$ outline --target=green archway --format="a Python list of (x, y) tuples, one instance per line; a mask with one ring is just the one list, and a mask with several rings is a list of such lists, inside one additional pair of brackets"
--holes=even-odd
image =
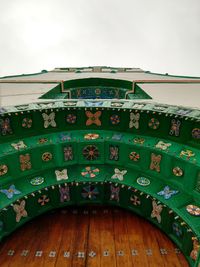
[[(8, 235), (17, 228), (36, 216), (49, 210), (68, 205), (103, 204), (116, 205), (137, 213), (154, 223), (162, 230), (180, 247), (191, 266), (198, 266), (199, 258), (197, 254), (200, 234), (199, 217), (192, 215), (187, 211), (198, 214), (198, 210), (190, 209), (190, 205), (199, 206), (200, 200), (200, 147), (199, 110), (145, 103), (136, 103), (132, 101), (110, 101), (72, 100), (32, 104), (21, 106), (11, 107), (1, 110), (0, 124), (1, 128), (0, 186), (0, 239)], [(165, 190), (168, 185), (171, 191)]]

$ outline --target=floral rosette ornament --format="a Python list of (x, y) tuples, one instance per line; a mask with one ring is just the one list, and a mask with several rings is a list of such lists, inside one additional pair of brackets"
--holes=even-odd
[(55, 113), (53, 112), (49, 114), (49, 115), (45, 113), (42, 113), (42, 115), (44, 122), (44, 127), (45, 129), (49, 127), (50, 126), (54, 128), (56, 127), (55, 117)]
[(12, 199), (15, 195), (21, 194), (21, 192), (15, 188), (15, 185), (9, 185), (11, 186), (7, 189), (2, 189), (1, 188), (0, 193), (4, 193), (8, 199)]
[(65, 102), (64, 105), (67, 106), (75, 106), (77, 102)]
[(142, 138), (138, 137), (139, 138), (134, 138), (133, 142), (136, 144), (144, 144), (145, 140), (146, 139)]
[(130, 199), (131, 203), (135, 206), (139, 206), (141, 203), (141, 202), (138, 196), (134, 195), (130, 197)]
[(70, 190), (69, 186), (63, 186), (65, 187), (61, 187), (59, 188), (60, 196), (60, 201), (61, 203), (70, 201)]
[(65, 146), (63, 152), (64, 150), (64, 157), (65, 161), (69, 161), (73, 160), (73, 150), (71, 145), (67, 146)]
[(35, 186), (42, 185), (40, 184), (44, 183), (44, 178), (39, 176), (37, 177), (35, 177), (30, 180), (30, 183)]
[(124, 103), (120, 102), (112, 102), (111, 105), (113, 107), (119, 107), (123, 106)]
[(67, 123), (71, 124), (75, 124), (76, 122), (77, 117), (76, 116), (75, 114), (68, 114), (66, 117), (66, 119)]
[(129, 155), (129, 159), (136, 162), (139, 161), (140, 157), (139, 153), (138, 153), (134, 151), (132, 151)]
[(145, 177), (138, 177), (137, 179), (137, 183), (142, 186), (147, 186), (151, 184), (149, 183), (151, 183), (149, 179)]
[(46, 152), (42, 154), (42, 160), (46, 162), (50, 161), (51, 159), (52, 161), (52, 157), (53, 157), (51, 153), (50, 152)]
[(101, 111), (97, 111), (97, 112), (93, 114), (93, 113), (89, 111), (85, 111), (87, 112), (85, 113), (87, 117), (86, 124), (86, 126), (90, 126), (90, 125), (94, 124), (98, 126), (101, 126), (101, 122), (100, 118), (102, 113)]
[(163, 206), (161, 205), (157, 205), (156, 201), (154, 200), (153, 199), (152, 204), (153, 209), (151, 214), (151, 218), (156, 218), (159, 224), (160, 222), (161, 224), (161, 215), (160, 215), (163, 209)]
[(32, 166), (31, 163), (30, 158), (30, 154), (26, 154), (24, 155), (20, 155), (19, 157), (21, 170), (23, 171), (28, 170), (30, 170)]
[(190, 158), (195, 156), (195, 154), (192, 150), (184, 149), (186, 150), (182, 150), (180, 153), (180, 157), (187, 157), (185, 158), (189, 160)]
[(110, 121), (112, 125), (116, 125), (120, 123), (120, 116), (116, 114), (114, 114), (110, 116)]
[(21, 125), (22, 125), (23, 128), (30, 129), (32, 126), (32, 119), (28, 117), (27, 118), (23, 118), (22, 121)]
[(8, 171), (8, 169), (7, 165), (3, 164), (1, 165), (0, 166), (0, 176), (1, 176), (5, 175)]
[(192, 137), (195, 139), (200, 139), (200, 129), (198, 128), (194, 128), (192, 131)]
[(183, 176), (183, 172), (184, 173), (182, 169), (179, 167), (177, 166), (173, 168), (173, 174), (178, 177), (179, 177)]
[(22, 200), (18, 206), (18, 204), (14, 204), (13, 207), (13, 208), (16, 213), (16, 222), (20, 222), (21, 218), (23, 217), (27, 217), (28, 215), (26, 210), (25, 209), (25, 200)]
[(85, 177), (86, 178), (93, 178), (97, 176), (98, 174), (99, 176), (99, 171), (100, 173), (99, 169), (93, 166), (91, 167), (92, 166), (88, 166), (86, 167), (82, 170), (81, 175)]
[(95, 133), (89, 133), (84, 135), (84, 139), (89, 140), (94, 140), (99, 138), (99, 134)]
[(50, 200), (48, 196), (47, 195), (43, 195), (38, 199), (38, 202), (41, 206), (45, 206)]
[(140, 115), (139, 113), (134, 114), (136, 113), (131, 112), (130, 115), (129, 128), (132, 128), (139, 129), (139, 125)]
[(195, 262), (197, 260), (198, 254), (200, 248), (200, 244), (199, 244), (198, 240), (194, 239), (193, 242), (193, 248), (190, 254), (191, 260), (192, 258)]
[(39, 138), (38, 141), (39, 144), (43, 144), (49, 141), (48, 140), (47, 138)]
[(172, 227), (173, 231), (176, 235), (177, 236), (179, 237), (182, 236), (182, 230), (179, 224), (175, 222), (172, 224)]
[(150, 128), (154, 130), (158, 129), (160, 124), (159, 120), (155, 118), (151, 118), (149, 121), (148, 125), (149, 127)]
[(117, 200), (115, 201), (119, 202), (119, 198), (120, 188), (119, 186), (115, 186), (111, 185), (110, 190), (111, 190), (110, 199), (111, 200)]
[(109, 147), (110, 154), (109, 157), (110, 160), (113, 160), (117, 161), (119, 158), (119, 146), (115, 146), (111, 145)]
[(195, 216), (200, 216), (200, 207), (199, 207), (195, 205), (187, 205), (186, 208), (187, 212), (192, 215)]
[(93, 145), (89, 145), (83, 148), (83, 152), (82, 152), (85, 159), (88, 160), (97, 160), (99, 156), (99, 151), (97, 147), (98, 146)]
[(164, 189), (157, 193), (157, 195), (163, 196), (165, 200), (168, 200), (169, 199), (174, 195), (180, 192), (178, 190), (174, 190), (170, 189), (170, 188), (169, 186), (165, 186)]
[(9, 118), (4, 118), (6, 119), (0, 119), (0, 124), (1, 134), (4, 136), (8, 134), (12, 134), (13, 132), (11, 127), (10, 120)]
[(92, 185), (88, 185), (88, 186), (83, 187), (82, 192), (81, 194), (84, 199), (93, 200), (95, 200), (99, 194), (98, 188)]

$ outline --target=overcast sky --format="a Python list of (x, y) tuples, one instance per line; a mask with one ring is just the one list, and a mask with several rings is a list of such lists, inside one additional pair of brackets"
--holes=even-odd
[(200, 76), (200, 0), (0, 0), (0, 76), (6, 75), (38, 72), (44, 69), (51, 70), (55, 67), (82, 66), (92, 66), (96, 65), (137, 67), (154, 72)]

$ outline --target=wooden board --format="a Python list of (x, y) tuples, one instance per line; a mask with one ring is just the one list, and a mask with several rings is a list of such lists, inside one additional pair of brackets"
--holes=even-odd
[[(23, 226), (0, 244), (0, 267), (19, 267), (23, 266), (36, 267), (59, 267), (63, 266), (68, 267), (102, 267), (106, 266), (113, 267), (140, 267), (168, 266), (183, 267), (187, 267), (188, 264), (182, 254), (177, 254), (175, 250), (175, 246), (167, 237), (167, 236), (145, 220), (132, 213), (117, 208), (99, 207), (76, 207), (74, 208), (62, 209), (39, 217)], [(14, 255), (8, 255), (8, 251), (14, 251)]]

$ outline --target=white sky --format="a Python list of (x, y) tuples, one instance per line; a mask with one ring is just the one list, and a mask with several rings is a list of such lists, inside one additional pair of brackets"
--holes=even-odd
[(38, 72), (44, 69), (50, 70), (55, 67), (84, 66), (100, 65), (122, 67), (137, 67), (154, 72), (187, 75), (200, 76), (200, 0), (0, 0), (0, 76), (14, 74)]

